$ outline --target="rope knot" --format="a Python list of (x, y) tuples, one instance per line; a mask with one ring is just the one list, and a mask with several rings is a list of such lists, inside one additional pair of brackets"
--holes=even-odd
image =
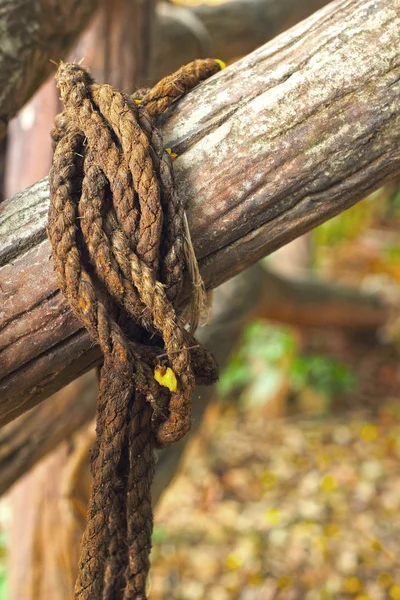
[[(212, 383), (217, 379), (218, 370), (212, 355), (196, 341), (192, 335), (197, 325), (205, 294), (192, 244), (183, 204), (176, 193), (171, 158), (163, 148), (162, 137), (155, 120), (180, 96), (222, 68), (218, 60), (196, 60), (160, 82), (151, 90), (137, 92), (133, 98), (142, 100), (139, 104), (110, 86), (95, 84), (87, 71), (77, 64), (61, 63), (56, 77), (65, 111), (56, 118), (52, 133), (55, 149), (50, 178), (51, 198), (48, 231), (60, 287), (74, 312), (103, 351), (104, 359), (100, 380), (97, 413), (96, 441), (91, 458), (93, 485), (75, 592), (76, 600), (144, 598), (151, 543), (152, 519), (150, 487), (154, 471), (154, 448), (179, 440), (190, 429), (191, 396), (196, 382)], [(177, 304), (185, 272), (192, 283), (192, 301), (186, 330), (184, 314)]]

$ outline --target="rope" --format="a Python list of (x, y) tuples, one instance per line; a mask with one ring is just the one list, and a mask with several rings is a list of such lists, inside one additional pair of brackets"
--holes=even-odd
[[(104, 363), (101, 369), (96, 420), (96, 440), (91, 456), (93, 483), (75, 590), (75, 600), (116, 600), (145, 599), (153, 519), (150, 488), (154, 473), (154, 449), (177, 441), (190, 429), (191, 395), (196, 383), (213, 383), (219, 375), (213, 356), (193, 338), (204, 298), (204, 290), (190, 238), (183, 205), (176, 193), (171, 158), (165, 150), (155, 119), (177, 99), (223, 67), (220, 61), (206, 59), (193, 62), (158, 83), (153, 89), (137, 92), (133, 100), (107, 85), (96, 85), (88, 73), (78, 64), (61, 63), (56, 76), (65, 111), (57, 116), (52, 133), (55, 147), (50, 179), (51, 199), (48, 230), (59, 286), (72, 309), (104, 353)], [(189, 332), (185, 328), (184, 317), (176, 309), (185, 269), (192, 280), (192, 310), (189, 315)]]

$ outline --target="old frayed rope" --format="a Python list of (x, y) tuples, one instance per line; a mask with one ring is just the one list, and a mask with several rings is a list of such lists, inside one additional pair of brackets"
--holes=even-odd
[(107, 85), (96, 85), (86, 71), (77, 64), (61, 64), (56, 77), (65, 109), (57, 118), (52, 132), (55, 148), (50, 178), (51, 196), (48, 231), (60, 287), (74, 312), (103, 351), (104, 359), (100, 380), (97, 413), (97, 436), (91, 459), (93, 485), (74, 598), (81, 600), (111, 600), (144, 599), (151, 544), (152, 514), (150, 487), (154, 472), (154, 449), (179, 440), (190, 429), (191, 396), (195, 383), (212, 383), (217, 379), (218, 371), (214, 358), (184, 327), (184, 318), (176, 307), (185, 268), (192, 282), (193, 307), (189, 318), (190, 332), (197, 324), (203, 289), (187, 226), (184, 207), (175, 190), (171, 158), (164, 150), (161, 135), (154, 120), (178, 98), (221, 68), (220, 60), (207, 59), (193, 62), (160, 82), (152, 90), (139, 92), (132, 99)]

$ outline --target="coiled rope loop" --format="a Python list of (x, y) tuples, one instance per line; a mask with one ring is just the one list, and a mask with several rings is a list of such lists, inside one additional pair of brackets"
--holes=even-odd
[[(75, 591), (75, 600), (115, 600), (144, 599), (153, 521), (150, 488), (154, 472), (154, 449), (179, 440), (190, 429), (191, 396), (195, 383), (214, 383), (219, 372), (212, 355), (193, 338), (203, 300), (204, 291), (190, 239), (183, 205), (176, 193), (171, 158), (163, 148), (162, 137), (154, 121), (178, 98), (221, 68), (220, 60), (207, 59), (193, 62), (161, 81), (151, 90), (139, 91), (133, 99), (106, 85), (96, 85), (86, 70), (77, 64), (61, 63), (56, 76), (65, 111), (57, 116), (52, 133), (55, 149), (50, 178), (51, 197), (48, 232), (60, 288), (71, 307), (105, 355), (100, 380), (97, 411), (96, 440), (91, 459), (93, 484)], [(190, 331), (185, 330), (183, 316), (176, 311), (185, 269), (192, 281), (192, 308), (189, 319)], [(155, 380), (155, 367), (169, 373), (169, 379), (158, 378), (162, 385)], [(159, 354), (166, 357), (163, 365), (156, 366)]]

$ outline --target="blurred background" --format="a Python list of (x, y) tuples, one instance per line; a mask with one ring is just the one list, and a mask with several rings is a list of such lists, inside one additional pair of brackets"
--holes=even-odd
[[(154, 486), (155, 522), (150, 589), (151, 600), (263, 600), (400, 599), (399, 538), (400, 482), (399, 323), (400, 277), (400, 185), (396, 180), (347, 211), (275, 253), (214, 292), (209, 320), (198, 336), (217, 356), (223, 371), (216, 389), (197, 389), (194, 399), (194, 421), (191, 436), (160, 454)], [(70, 600), (90, 485), (87, 454), (94, 438), (93, 416), (97, 382), (94, 373), (89, 373), (0, 431), (0, 582), (0, 600)], [(231, 0), (202, 3), (192, 0), (158, 4), (105, 0), (83, 36), (70, 53), (70, 59), (83, 59), (98, 81), (107, 81), (130, 93), (196, 57), (210, 55), (232, 62), (326, 4), (321, 0)], [(9, 197), (47, 174), (51, 160), (50, 128), (60, 106), (52, 75), (9, 126), (5, 159), (5, 196)], [(32, 444), (28, 447), (20, 431), (30, 432)], [(73, 410), (81, 415), (71, 426)]]

